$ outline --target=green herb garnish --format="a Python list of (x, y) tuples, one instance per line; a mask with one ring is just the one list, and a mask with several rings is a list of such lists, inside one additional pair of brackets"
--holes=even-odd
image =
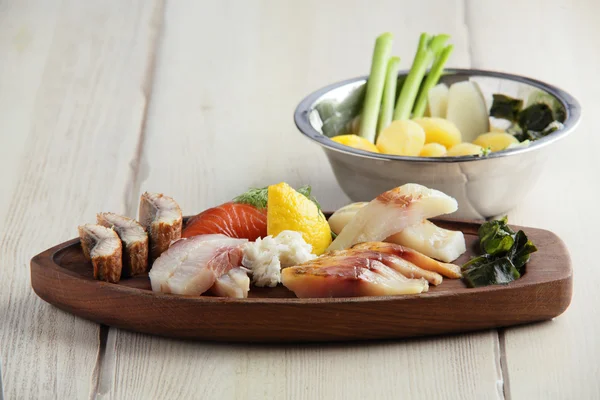
[[(248, 204), (260, 209), (266, 208), (268, 201), (268, 187), (264, 187), (262, 188), (251, 188), (246, 192), (234, 198), (232, 202), (239, 203)], [(312, 196), (312, 189), (310, 185), (305, 185), (295, 190), (299, 193), (305, 196), (315, 204), (320, 211), (322, 209), (320, 205), (314, 196)]]
[(520, 278), (525, 273), (525, 265), (529, 260), (531, 253), (537, 251), (537, 249), (522, 230), (515, 233), (507, 224), (507, 217), (487, 222), (481, 225), (478, 232), (481, 250), (484, 254), (474, 258), (462, 266), (463, 279), (468, 287), (478, 287), (499, 284), (506, 284)]

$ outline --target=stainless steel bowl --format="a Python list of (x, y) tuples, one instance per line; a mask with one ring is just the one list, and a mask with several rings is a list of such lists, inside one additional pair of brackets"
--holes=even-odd
[[(461, 218), (486, 218), (504, 214), (520, 202), (535, 182), (543, 169), (548, 146), (572, 132), (579, 123), (581, 112), (580, 106), (576, 99), (564, 91), (553, 86), (533, 79), (505, 73), (467, 69), (447, 69), (441, 81), (448, 84), (468, 80), (475, 81), (481, 89), (489, 109), (493, 92), (525, 99), (534, 91), (541, 91), (554, 97), (566, 116), (563, 127), (547, 136), (531, 143), (528, 147), (518, 148), (492, 153), (487, 156), (437, 157), (427, 158), (379, 154), (355, 149), (339, 144), (323, 134), (323, 114), (336, 116), (327, 127), (334, 130), (346, 125), (359, 113), (361, 97), (367, 77), (362, 77), (335, 83), (314, 92), (300, 102), (294, 116), (297, 127), (306, 136), (322, 146), (328, 158), (338, 182), (346, 194), (354, 201), (369, 201), (384, 191), (406, 183), (417, 183), (440, 190), (456, 198), (459, 204), (459, 210), (451, 216)], [(405, 75), (408, 71), (403, 71), (400, 76)]]

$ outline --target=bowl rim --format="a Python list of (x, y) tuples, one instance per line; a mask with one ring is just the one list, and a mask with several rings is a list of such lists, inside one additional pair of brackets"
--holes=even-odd
[[(435, 162), (449, 163), (492, 159), (522, 154), (542, 148), (568, 135), (578, 126), (581, 118), (581, 107), (579, 102), (569, 93), (553, 85), (528, 77), (498, 71), (474, 69), (446, 68), (443, 75), (464, 76), (471, 77), (475, 76), (499, 78), (527, 84), (552, 94), (564, 106), (566, 113), (566, 118), (562, 128), (557, 130), (549, 135), (532, 142), (528, 147), (510, 149), (491, 153), (484, 157), (476, 155), (445, 157), (430, 157), (390, 155), (366, 151), (357, 149), (337, 143), (315, 129), (309, 119), (310, 114), (314, 109), (316, 102), (323, 96), (334, 89), (357, 82), (366, 81), (368, 76), (361, 76), (337, 82), (318, 89), (307, 96), (299, 103), (294, 112), (294, 120), (297, 127), (303, 135), (329, 149), (339, 152), (367, 158), (382, 160), (393, 160), (430, 163)], [(399, 76), (408, 74), (409, 70), (403, 70), (399, 72)]]

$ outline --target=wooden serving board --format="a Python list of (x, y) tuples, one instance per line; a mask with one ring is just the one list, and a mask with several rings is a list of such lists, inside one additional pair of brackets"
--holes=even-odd
[[(438, 287), (430, 286), (429, 292), (417, 295), (322, 299), (298, 299), (284, 287), (268, 288), (251, 288), (249, 299), (234, 299), (203, 296), (193, 297), (152, 292), (147, 275), (123, 280), (117, 285), (92, 279), (92, 265), (85, 260), (78, 239), (62, 243), (35, 256), (31, 261), (31, 280), (33, 289), (43, 300), (75, 315), (103, 324), (134, 331), (176, 338), (245, 342), (281, 342), (353, 340), (399, 338), (462, 332), (501, 327), (551, 319), (563, 313), (570, 304), (572, 293), (572, 268), (568, 251), (561, 239), (550, 231), (514, 226), (514, 230), (522, 228), (538, 248), (527, 265), (527, 271), (522, 278), (507, 285), (471, 289), (460, 280), (445, 279)], [(479, 222), (437, 220), (436, 224), (449, 229), (464, 231), (468, 250), (456, 263), (461, 264), (477, 253)]]

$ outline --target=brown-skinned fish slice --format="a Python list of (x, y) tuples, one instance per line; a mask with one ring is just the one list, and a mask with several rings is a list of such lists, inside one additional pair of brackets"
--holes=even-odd
[(97, 216), (97, 224), (114, 229), (117, 233), (122, 242), (123, 260), (123, 264), (122, 277), (126, 277), (138, 275), (147, 272), (148, 266), (148, 258), (149, 244), (148, 235), (143, 226), (133, 219), (112, 213), (99, 213)]
[(295, 293), (298, 298), (350, 297), (397, 295), (422, 293), (428, 291), (428, 282), (423, 279), (410, 279), (393, 269), (378, 261), (362, 257), (350, 256), (333, 256), (329, 257), (321, 257), (298, 266), (282, 269), (281, 278), (283, 285)]
[(79, 235), (83, 252), (85, 257), (92, 262), (94, 278), (100, 280), (115, 283), (119, 282), (122, 270), (122, 243), (115, 231), (100, 225), (90, 224), (86, 224), (78, 227)]
[(182, 224), (183, 219), (181, 210), (178, 204), (170, 197), (160, 194), (146, 192), (141, 196), (139, 214), (139, 223), (147, 230), (149, 237), (149, 254), (151, 263), (158, 258), (164, 251), (168, 249), (171, 243), (181, 238)]
[(436, 272), (448, 278), (461, 278), (461, 269), (458, 265), (440, 262), (414, 250), (400, 245), (384, 242), (366, 242), (354, 245), (352, 249), (372, 250), (378, 252), (392, 254), (412, 263), (421, 268), (430, 271)]
[(353, 248), (348, 250), (334, 251), (327, 254), (322, 257), (337, 256), (351, 256), (362, 257), (378, 261), (395, 270), (410, 279), (414, 279), (425, 278), (430, 284), (437, 285), (442, 284), (443, 278), (439, 273), (421, 268), (413, 263), (395, 255), (367, 249), (367, 250)]

